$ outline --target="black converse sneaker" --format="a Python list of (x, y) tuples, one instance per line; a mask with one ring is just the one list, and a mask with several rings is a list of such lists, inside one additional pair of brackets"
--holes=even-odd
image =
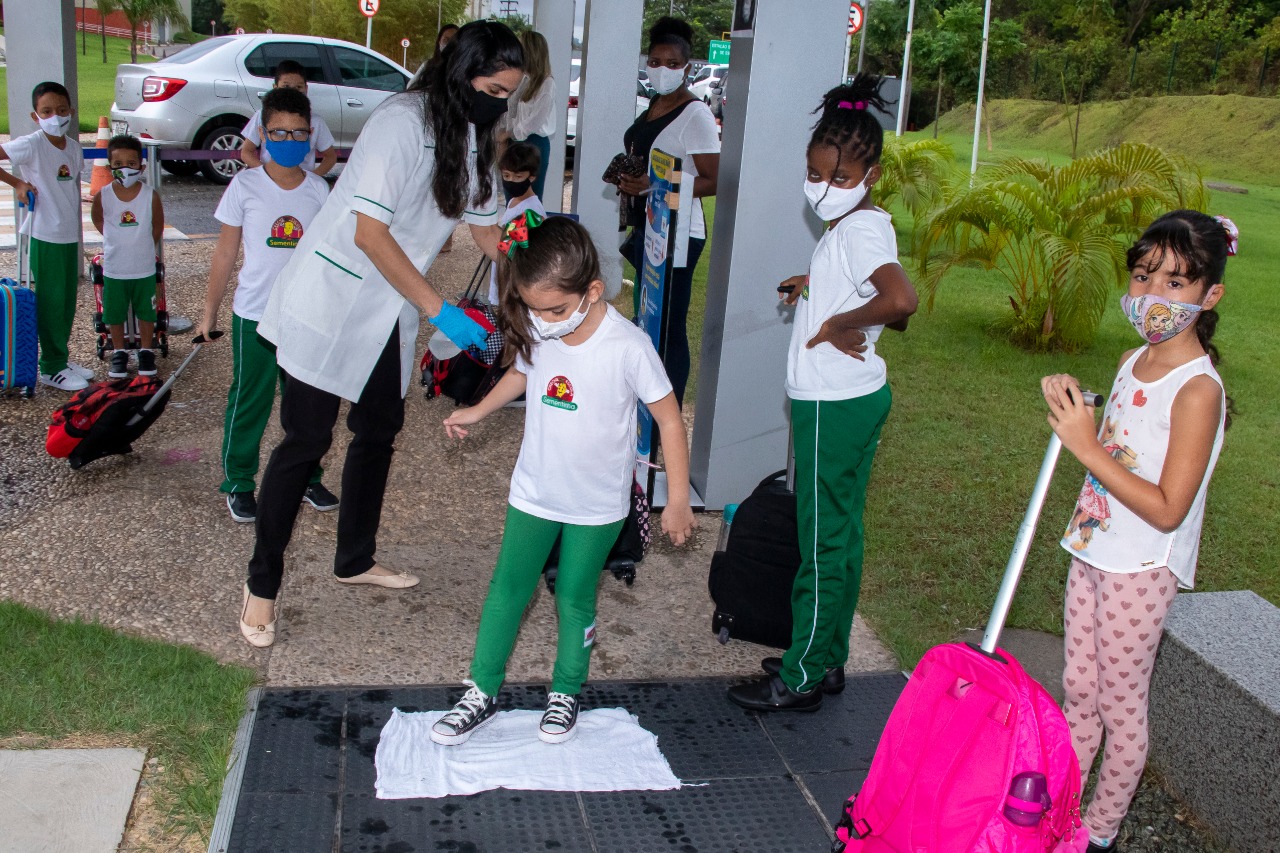
[(498, 712), (496, 700), (482, 692), (474, 683), (468, 680), (463, 682), (470, 687), (456, 705), (432, 726), (430, 735), (433, 742), (444, 745), (458, 745), (468, 740), (475, 731), (492, 720)]
[(555, 692), (549, 692), (548, 703), (539, 727), (539, 739), (547, 743), (562, 743), (573, 737), (579, 710), (579, 701), (577, 696)]

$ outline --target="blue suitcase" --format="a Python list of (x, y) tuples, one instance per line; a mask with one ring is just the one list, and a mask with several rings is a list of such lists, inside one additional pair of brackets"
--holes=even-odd
[(35, 292), (29, 288), (27, 277), (29, 236), (19, 231), (17, 235), (18, 251), (18, 277), (16, 281), (8, 278), (0, 279), (0, 395), (19, 389), (24, 397), (33, 397), (37, 379), (38, 340), (37, 335)]

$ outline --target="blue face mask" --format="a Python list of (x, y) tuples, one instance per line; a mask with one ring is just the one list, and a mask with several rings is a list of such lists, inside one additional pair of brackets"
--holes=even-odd
[(292, 140), (276, 141), (268, 139), (265, 143), (266, 149), (274, 162), (283, 167), (290, 168), (298, 166), (303, 162), (310, 150), (310, 141), (300, 141)]

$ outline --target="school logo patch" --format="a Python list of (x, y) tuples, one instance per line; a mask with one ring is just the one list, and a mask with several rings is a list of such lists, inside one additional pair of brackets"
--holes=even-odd
[(548, 383), (546, 394), (542, 398), (542, 402), (547, 405), (569, 411), (574, 411), (578, 410), (578, 405), (573, 402), (574, 394), (572, 385), (566, 376), (557, 376)]
[(57, 174), (57, 181), (68, 181), (73, 180), (73, 177), (68, 166), (65, 163), (59, 166)]
[(277, 219), (272, 227), (270, 235), (266, 242), (267, 246), (273, 248), (295, 248), (303, 234), (303, 226), (294, 216), (286, 215)]
[(135, 214), (131, 211), (126, 210), (122, 213), (119, 225), (122, 227), (135, 227), (139, 224)]

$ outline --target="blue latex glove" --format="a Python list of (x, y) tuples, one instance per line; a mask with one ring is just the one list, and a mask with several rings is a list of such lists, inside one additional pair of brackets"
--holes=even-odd
[(435, 316), (427, 318), (456, 345), (465, 351), (471, 348), (484, 349), (489, 333), (478, 323), (456, 306), (444, 301), (441, 311)]

